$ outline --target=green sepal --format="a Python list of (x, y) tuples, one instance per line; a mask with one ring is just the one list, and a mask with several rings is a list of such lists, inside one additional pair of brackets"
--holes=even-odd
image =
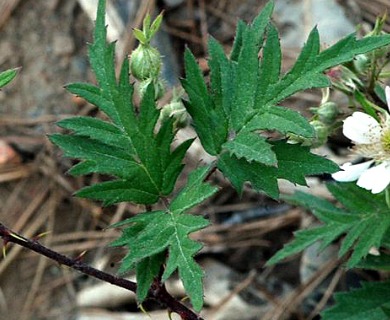
[(159, 29), (161, 25), (163, 18), (163, 13), (161, 12), (155, 19), (152, 23), (150, 27), (149, 33), (150, 31), (150, 37), (152, 38), (156, 33)]
[(145, 36), (143, 31), (136, 28), (134, 28), (133, 31), (134, 37), (142, 44), (147, 44), (148, 42), (147, 38)]
[(365, 114), (366, 113), (375, 119), (379, 122), (380, 122), (380, 118), (378, 116), (377, 111), (374, 106), (372, 102), (369, 101), (363, 93), (358, 90), (355, 90), (354, 95), (354, 97), (359, 104), (361, 105), (364, 110)]
[(19, 70), (19, 68), (14, 68), (16, 69), (11, 69), (4, 71), (0, 73), (0, 88), (4, 87), (5, 86), (11, 82), (17, 75)]

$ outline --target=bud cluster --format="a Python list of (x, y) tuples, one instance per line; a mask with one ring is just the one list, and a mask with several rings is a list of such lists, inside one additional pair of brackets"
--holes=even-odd
[[(137, 90), (141, 99), (150, 85), (154, 86), (155, 100), (161, 99), (165, 92), (165, 85), (160, 76), (162, 61), (161, 55), (157, 48), (153, 47), (151, 44), (151, 40), (158, 30), (162, 21), (162, 14), (158, 15), (152, 23), (149, 13), (143, 21), (143, 30), (135, 29), (133, 31), (135, 38), (139, 41), (139, 45), (132, 53), (130, 57), (130, 67), (131, 73), (138, 81), (136, 85)], [(181, 98), (184, 92), (183, 91), (177, 92), (174, 89), (172, 101), (161, 108), (160, 119), (161, 121), (165, 121), (170, 118), (174, 118), (174, 129), (185, 127), (188, 123), (189, 118)]]
[(313, 147), (315, 148), (325, 144), (332, 133), (339, 123), (337, 119), (340, 113), (337, 104), (329, 100), (329, 89), (325, 89), (323, 92), (323, 98), (321, 103), (319, 107), (309, 109), (313, 112), (314, 116), (310, 123), (314, 129), (315, 133), (315, 139), (309, 139), (301, 137), (294, 135), (295, 136), (289, 135), (289, 143), (300, 143), (304, 145)]
[(154, 85), (155, 99), (161, 98), (164, 93), (164, 83), (160, 78), (160, 74), (162, 62), (161, 54), (157, 49), (151, 45), (151, 41), (160, 27), (162, 20), (162, 13), (151, 23), (151, 18), (149, 14), (147, 14), (143, 22), (143, 30), (134, 28), (133, 33), (135, 37), (139, 42), (139, 46), (133, 51), (130, 57), (130, 67), (131, 73), (139, 82), (137, 86), (141, 98), (149, 85)]
[(170, 103), (164, 106), (161, 110), (160, 117), (161, 121), (165, 121), (169, 118), (174, 118), (174, 128), (183, 128), (188, 125), (189, 120), (189, 116), (181, 99), (184, 93), (183, 89), (178, 92), (175, 90), (173, 90), (173, 97)]
[[(390, 65), (389, 45), (375, 50), (369, 53), (356, 55), (352, 61), (336, 67), (329, 69), (326, 73), (332, 83), (332, 87), (348, 96), (350, 105), (363, 109), (367, 113), (379, 121), (377, 113), (382, 114), (384, 105), (380, 107), (371, 102), (375, 97), (374, 101), (384, 100), (385, 95), (381, 86), (377, 85), (378, 79), (383, 79), (390, 78), (390, 70), (386, 70), (386, 66)], [(319, 106), (311, 109), (314, 115), (310, 123), (314, 129), (316, 134), (316, 138), (311, 140), (296, 136), (290, 135), (289, 142), (294, 143), (299, 143), (313, 147), (318, 147), (326, 143), (328, 138), (339, 125), (340, 123), (337, 119), (340, 113), (337, 104), (329, 100), (329, 89), (323, 91), (323, 98)], [(364, 37), (367, 38), (377, 36), (383, 34), (383, 27), (386, 20), (386, 14), (382, 17), (377, 19), (374, 29)]]

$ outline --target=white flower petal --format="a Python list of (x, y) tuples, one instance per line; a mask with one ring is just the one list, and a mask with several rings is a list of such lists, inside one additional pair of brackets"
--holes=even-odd
[(350, 163), (346, 163), (340, 167), (343, 170), (332, 174), (333, 179), (337, 181), (344, 182), (348, 182), (357, 180), (370, 166), (374, 161), (369, 161), (354, 165)]
[(371, 255), (378, 256), (380, 256), (380, 253), (377, 247), (371, 247), (368, 253)]
[(365, 189), (370, 190), (374, 194), (380, 193), (389, 185), (390, 181), (390, 163), (384, 162), (379, 165), (370, 168), (363, 172), (357, 182), (357, 185)]
[(385, 89), (385, 90), (387, 105), (390, 112), (390, 87), (388, 86), (386, 86)]
[(379, 142), (381, 137), (382, 129), (380, 125), (374, 118), (369, 115), (362, 112), (354, 112), (353, 114), (344, 120), (343, 129), (343, 134), (348, 138), (357, 144), (369, 144)]

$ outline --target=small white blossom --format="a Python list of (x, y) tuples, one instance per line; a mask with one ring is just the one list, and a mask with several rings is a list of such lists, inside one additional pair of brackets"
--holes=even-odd
[[(343, 129), (343, 134), (348, 138), (353, 141), (355, 145), (353, 149), (353, 152), (366, 158), (371, 158), (372, 160), (362, 163), (354, 165), (347, 163), (341, 166), (342, 171), (336, 172), (332, 176), (335, 180), (344, 182), (357, 180), (357, 185), (365, 189), (369, 190), (374, 194), (382, 192), (390, 183), (390, 115), (386, 112), (379, 123), (373, 116), (360, 112), (354, 112), (352, 115), (344, 120)], [(388, 108), (390, 109), (390, 87), (387, 86), (385, 90)]]
[(374, 247), (371, 247), (368, 253), (371, 255), (376, 256), (380, 256), (380, 252), (379, 252), (378, 248)]

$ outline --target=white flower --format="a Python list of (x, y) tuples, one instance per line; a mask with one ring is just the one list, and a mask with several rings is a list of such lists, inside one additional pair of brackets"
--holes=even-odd
[[(353, 152), (366, 158), (371, 158), (372, 160), (362, 163), (354, 165), (347, 163), (341, 166), (342, 171), (336, 172), (332, 176), (335, 180), (344, 182), (357, 180), (357, 185), (365, 189), (369, 190), (374, 194), (382, 192), (390, 183), (390, 115), (387, 113), (382, 117), (380, 122), (370, 115), (360, 112), (354, 112), (352, 115), (344, 120), (343, 130), (343, 134), (354, 142)], [(390, 87), (387, 86), (385, 90), (388, 108), (390, 109)]]

